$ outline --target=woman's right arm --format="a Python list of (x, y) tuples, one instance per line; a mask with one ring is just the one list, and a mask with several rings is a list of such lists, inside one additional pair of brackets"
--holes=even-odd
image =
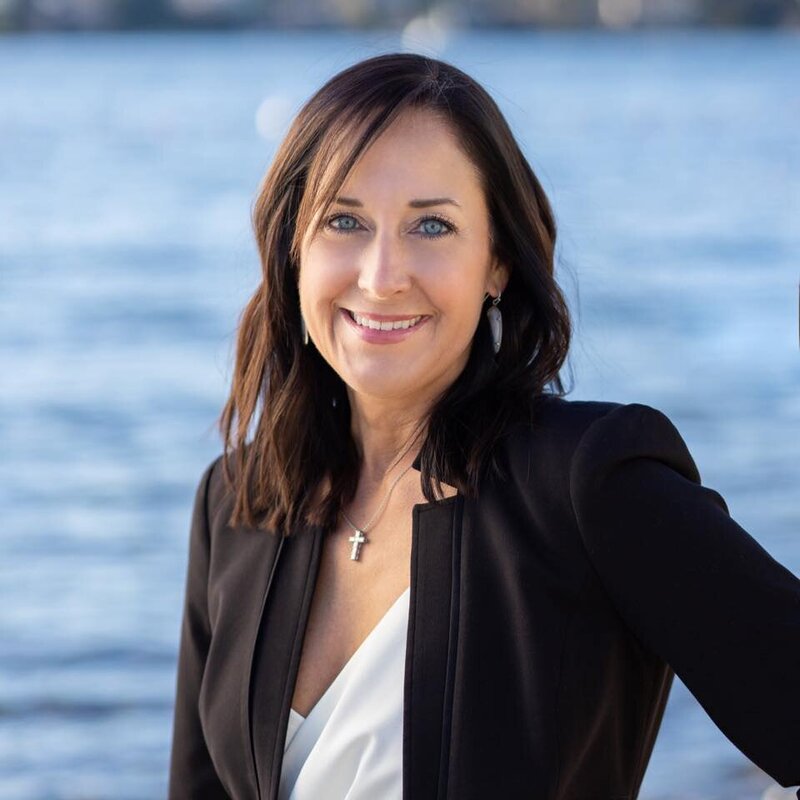
[(198, 698), (211, 636), (207, 604), (207, 585), (209, 561), (209, 529), (207, 499), (211, 474), (216, 464), (221, 461), (221, 455), (207, 467), (197, 487), (192, 515), (184, 601), (177, 670), (176, 691), (169, 776), (169, 800), (229, 800), (229, 796), (219, 780), (207, 748), (199, 717)]

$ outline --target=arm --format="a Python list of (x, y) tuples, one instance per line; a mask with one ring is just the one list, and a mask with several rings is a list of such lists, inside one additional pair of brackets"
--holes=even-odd
[(783, 786), (800, 785), (800, 581), (730, 517), (725, 501), (717, 492), (701, 486), (699, 473), (680, 434), (665, 415), (647, 405), (631, 404), (617, 407), (588, 427), (575, 451), (570, 476), (572, 503), (588, 557), (623, 620), (649, 649), (667, 662), (726, 736), (745, 755)]
[(185, 595), (178, 659), (172, 745), (169, 776), (169, 800), (193, 799), (228, 800), (228, 796), (219, 780), (206, 746), (198, 709), (198, 697), (211, 635), (207, 607), (206, 597), (209, 557), (209, 531), (207, 507), (207, 497), (210, 475), (219, 458), (208, 466), (202, 476), (196, 491), (191, 525)]

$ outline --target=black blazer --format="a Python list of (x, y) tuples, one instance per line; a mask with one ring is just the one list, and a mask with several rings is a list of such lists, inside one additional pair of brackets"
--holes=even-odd
[[(800, 581), (733, 520), (721, 495), (701, 485), (697, 468), (680, 434), (665, 415), (649, 406), (542, 397), (531, 422), (512, 427), (496, 451), (505, 479), (487, 478), (476, 501), (460, 495), (414, 506), (403, 724), (403, 798), (621, 800), (637, 797), (675, 672), (735, 746), (783, 786), (800, 784)], [(309, 526), (282, 540), (267, 532), (225, 525), (231, 506), (217, 458), (207, 467), (198, 486), (191, 527), (169, 780), (169, 798), (276, 799), (287, 725), (324, 530)]]

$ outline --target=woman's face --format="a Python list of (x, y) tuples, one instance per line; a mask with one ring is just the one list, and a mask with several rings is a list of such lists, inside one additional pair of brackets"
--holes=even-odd
[(301, 308), (311, 340), (329, 364), (356, 395), (409, 402), (431, 400), (450, 385), (465, 367), (486, 292), (495, 297), (506, 286), (507, 270), (493, 260), (490, 250), (490, 223), (488, 210), (477, 170), (462, 151), (446, 122), (427, 110), (405, 111), (362, 155), (320, 223), (314, 221), (301, 246), (299, 288)]

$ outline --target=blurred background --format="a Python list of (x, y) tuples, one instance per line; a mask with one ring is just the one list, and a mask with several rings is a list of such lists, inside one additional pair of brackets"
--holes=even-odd
[[(552, 201), (559, 225), (558, 272), (575, 316), (571, 398), (648, 403), (667, 413), (686, 439), (705, 483), (723, 494), (734, 518), (786, 567), (800, 575), (800, 365), (797, 318), (800, 241), (800, 4), (795, 0), (474, 0), (464, 4), (403, 0), (0, 0), (0, 225), (0, 798), (148, 800), (165, 796), (191, 504), (199, 475), (221, 448), (213, 426), (228, 389), (237, 316), (260, 278), (248, 214), (260, 181), (294, 112), (323, 81), (352, 62), (390, 49), (423, 52), (449, 60), (479, 79), (498, 101)], [(775, 800), (790, 796), (735, 750), (677, 678), (640, 796), (645, 800)]]
[(473, 26), (533, 25), (547, 27), (592, 27), (611, 28), (697, 26), (797, 27), (800, 23), (800, 9), (796, 0), (479, 0), (435, 2), (427, 0), (0, 0), (0, 22), (8, 30), (56, 29), (61, 30), (147, 28), (174, 28), (311, 27), (373, 27), (404, 26), (413, 20), (424, 25), (426, 17)]

